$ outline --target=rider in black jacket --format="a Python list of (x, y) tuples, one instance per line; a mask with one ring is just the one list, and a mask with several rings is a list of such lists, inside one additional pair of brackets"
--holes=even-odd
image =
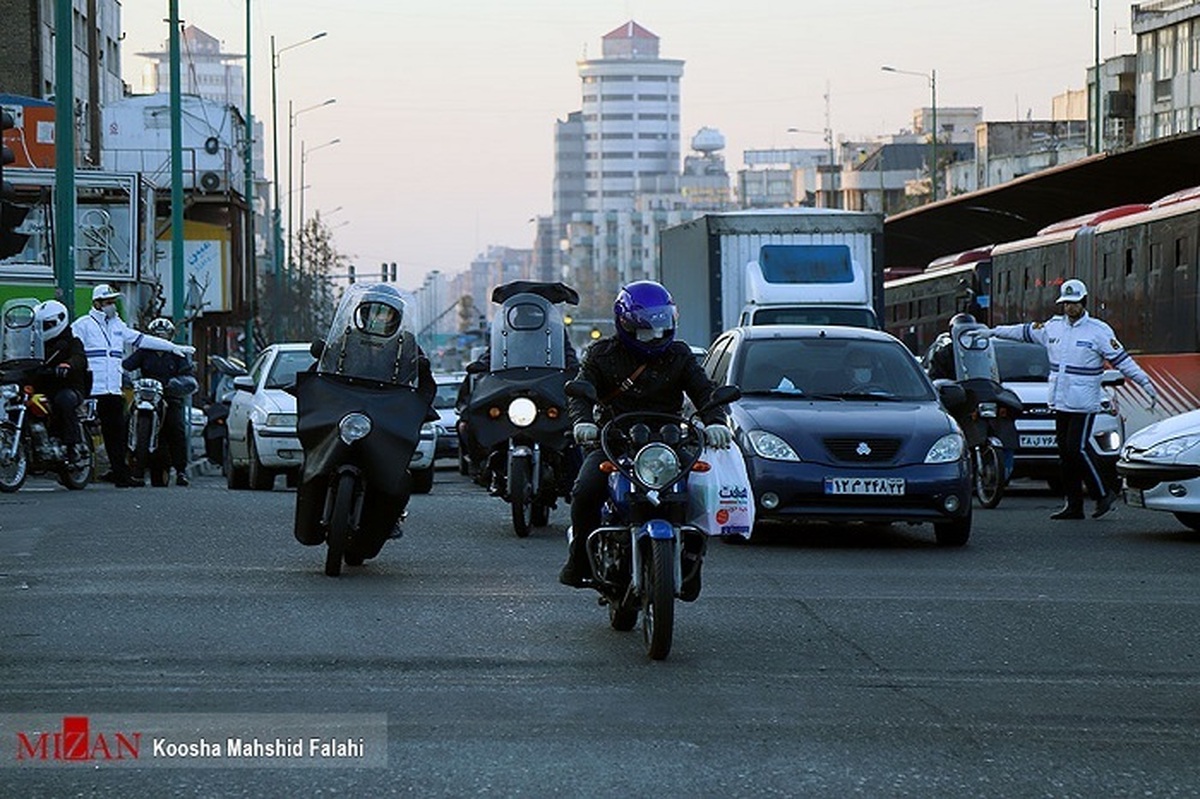
[[(186, 357), (173, 352), (137, 349), (123, 360), (122, 367), (127, 371), (139, 371), (142, 377), (158, 380), (164, 388), (165, 412), (163, 431), (171, 463), (176, 472), (176, 483), (180, 486), (189, 486), (188, 469), (189, 459), (185, 400), (198, 388), (193, 363)], [(175, 326), (168, 318), (160, 317), (151, 321), (147, 328), (149, 334), (170, 341), (175, 337)], [(134, 480), (143, 479), (140, 470), (145, 468), (145, 464), (137, 464), (138, 473), (134, 474)]]
[[(607, 476), (598, 468), (605, 457), (597, 445), (600, 424), (619, 414), (636, 411), (678, 414), (682, 410), (685, 393), (696, 407), (706, 404), (716, 386), (703, 371), (687, 344), (674, 338), (677, 309), (667, 289), (654, 281), (639, 281), (623, 287), (614, 304), (616, 335), (595, 341), (584, 353), (577, 378), (592, 384), (601, 403), (594, 407), (586, 400), (573, 397), (568, 402), (576, 442), (589, 449), (573, 489), (571, 514), (574, 533), (569, 549), (569, 557), (559, 576), (560, 583), (581, 588), (592, 575), (583, 542), (591, 531), (600, 526), (601, 508), (607, 493)], [(721, 410), (710, 411), (704, 418), (708, 446), (729, 447), (733, 433), (724, 424)], [(684, 553), (684, 558), (696, 563), (695, 569), (684, 568), (685, 575), (691, 571), (695, 577), (682, 585), (681, 599), (692, 601), (700, 593), (699, 561), (704, 552)]]
[(34, 309), (35, 334), (41, 338), (43, 349), (43, 364), (36, 379), (37, 389), (51, 398), (56, 428), (72, 459), (87, 453), (78, 446), (81, 442), (81, 432), (77, 414), (78, 407), (91, 388), (91, 378), (83, 344), (70, 327), (70, 315), (65, 305), (55, 299), (37, 304)]

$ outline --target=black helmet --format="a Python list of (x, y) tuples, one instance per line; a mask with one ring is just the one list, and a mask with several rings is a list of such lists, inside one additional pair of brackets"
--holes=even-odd
[(970, 314), (965, 312), (961, 312), (954, 315), (950, 320), (948, 327), (952, 328), (958, 325), (967, 324), (975, 324), (977, 320)]

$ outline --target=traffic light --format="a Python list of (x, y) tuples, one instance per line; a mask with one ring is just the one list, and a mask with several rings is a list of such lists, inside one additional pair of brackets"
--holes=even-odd
[(18, 206), (9, 201), (13, 194), (13, 187), (4, 179), (3, 166), (14, 162), (15, 156), (12, 150), (3, 143), (3, 133), (15, 126), (12, 116), (0, 109), (0, 259), (16, 255), (23, 252), (29, 235), (16, 233), (15, 229), (23, 223), (30, 210), (28, 207)]
[(348, 274), (349, 284), (353, 285), (356, 281), (356, 269), (355, 265), (351, 264), (348, 267)]

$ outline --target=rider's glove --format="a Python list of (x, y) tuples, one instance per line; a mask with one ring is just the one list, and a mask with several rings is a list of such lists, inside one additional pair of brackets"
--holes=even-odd
[(183, 357), (190, 357), (195, 351), (195, 347), (188, 345), (175, 345), (172, 350), (173, 354)]
[(599, 437), (599, 430), (596, 424), (585, 422), (581, 422), (574, 425), (573, 430), (574, 439), (577, 444), (584, 445), (593, 443), (597, 441)]
[(722, 449), (727, 448), (731, 445), (733, 438), (733, 434), (729, 427), (721, 424), (714, 424), (705, 427), (705, 440), (708, 447)]
[(1158, 394), (1153, 384), (1148, 383), (1144, 388), (1144, 390), (1150, 399), (1150, 400), (1145, 410), (1154, 410), (1158, 403)]

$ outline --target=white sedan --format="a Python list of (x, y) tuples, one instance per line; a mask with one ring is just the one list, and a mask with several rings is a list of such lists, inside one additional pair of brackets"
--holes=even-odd
[[(284, 389), (293, 384), (298, 372), (306, 370), (313, 362), (309, 343), (284, 343), (268, 346), (253, 363), (247, 376), (234, 378), (235, 391), (228, 418), (228, 445), (226, 449), (225, 475), (229, 489), (272, 490), (277, 474), (286, 474), (290, 485), (296, 483), (303, 464), (303, 451), (297, 436), (296, 399)], [(421, 428), (420, 439), (409, 464), (413, 492), (427, 493), (432, 489), (434, 456), (437, 440), (436, 426), (426, 422)]]
[(1123, 478), (1125, 503), (1131, 506), (1173, 513), (1181, 523), (1200, 533), (1200, 409), (1162, 420), (1138, 431), (1128, 438), (1117, 465), (1118, 474)]

